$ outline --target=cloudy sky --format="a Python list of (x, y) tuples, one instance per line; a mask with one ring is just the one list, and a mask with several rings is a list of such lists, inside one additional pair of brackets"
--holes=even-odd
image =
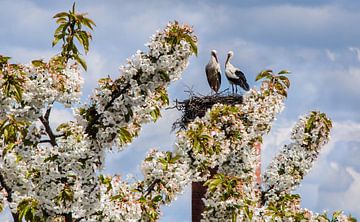
[[(360, 218), (360, 117), (359, 113), (360, 107), (360, 2), (356, 0), (291, 0), (271, 0), (215, 1), (136, 1), (78, 1), (79, 11), (86, 12), (97, 23), (90, 52), (87, 57), (88, 72), (84, 74), (85, 81), (83, 101), (85, 101), (95, 86), (98, 78), (109, 75), (116, 77), (119, 73), (117, 68), (139, 49), (146, 50), (144, 45), (155, 31), (161, 29), (170, 21), (176, 20), (192, 24), (199, 39), (199, 56), (191, 59), (188, 69), (184, 72), (182, 80), (172, 84), (169, 89), (171, 100), (187, 98), (184, 90), (190, 88), (202, 94), (208, 94), (210, 90), (206, 82), (204, 67), (210, 57), (210, 49), (218, 50), (220, 62), (224, 64), (227, 51), (232, 50), (236, 53), (232, 62), (243, 69), (249, 82), (253, 87), (256, 74), (263, 69), (287, 69), (293, 72), (290, 78), (292, 83), (284, 112), (279, 115), (271, 133), (266, 136), (263, 148), (263, 168), (267, 165), (278, 150), (289, 138), (290, 130), (299, 116), (307, 113), (311, 110), (320, 110), (327, 113), (334, 123), (331, 142), (325, 147), (311, 173), (306, 176), (301, 186), (295, 191), (302, 195), (302, 206), (318, 212), (342, 209), (346, 212)], [(46, 59), (58, 52), (58, 48), (51, 48), (52, 34), (56, 27), (51, 18), (56, 12), (70, 9), (73, 1), (7, 0), (0, 0), (0, 54), (13, 57), (13, 62), (26, 63), (33, 59), (42, 58)], [(145, 126), (140, 137), (124, 152), (108, 154), (105, 173), (141, 176), (139, 165), (148, 150), (153, 147), (171, 151), (175, 136), (170, 132), (171, 124), (180, 114), (173, 110), (163, 112), (163, 118), (156, 123)], [(171, 205), (164, 208), (162, 221), (191, 221), (190, 190), (188, 190)], [(71, 118), (71, 110), (65, 110), (60, 107), (53, 114), (55, 124)], [(222, 90), (229, 87), (227, 82), (223, 81)], [(6, 212), (2, 217), (2, 221), (9, 217)]]

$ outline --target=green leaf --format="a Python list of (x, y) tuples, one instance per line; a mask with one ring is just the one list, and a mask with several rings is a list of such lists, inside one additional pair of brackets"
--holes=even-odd
[(190, 35), (186, 35), (185, 38), (185, 39), (190, 45), (192, 51), (197, 57), (198, 53), (198, 49), (196, 44), (193, 39)]
[(160, 116), (161, 118), (161, 113), (159, 108), (158, 107), (154, 107), (156, 108), (150, 112), (150, 114), (154, 122), (155, 122), (157, 121)]
[(75, 53), (74, 57), (76, 61), (80, 63), (80, 65), (85, 69), (83, 70), (87, 71), (87, 66), (85, 60), (84, 60), (79, 56), (76, 54)]
[(264, 78), (271, 78), (272, 74), (272, 70), (263, 70), (265, 71), (261, 71), (257, 76), (255, 80), (256, 81), (257, 81)]
[(169, 81), (170, 81), (169, 73), (168, 75), (167, 73), (163, 71), (159, 71), (159, 73), (162, 79), (168, 82)]
[(54, 35), (55, 36), (62, 35), (60, 34), (65, 34), (65, 31), (69, 24), (65, 23), (67, 24), (63, 24), (59, 25), (57, 29), (55, 30)]
[(92, 30), (93, 30), (93, 26), (97, 26), (96, 25), (91, 19), (84, 17), (82, 21), (82, 25), (83, 24)]
[(24, 219), (29, 222), (42, 222), (45, 220), (37, 216), (38, 207), (38, 203), (35, 199), (29, 198), (26, 199), (24, 199), (18, 204), (17, 208), (18, 216), (19, 221), (22, 221)]
[(9, 59), (11, 59), (11, 57), (8, 57), (0, 55), (0, 63), (1, 65), (6, 64), (7, 64)]
[(61, 12), (56, 14), (52, 17), (54, 18), (67, 17), (69, 14), (66, 12)]
[(8, 143), (3, 150), (3, 156), (4, 156), (14, 148), (16, 144), (14, 143)]
[(75, 35), (75, 36), (83, 47), (84, 47), (85, 53), (87, 53), (89, 49), (89, 38), (91, 37), (87, 32), (83, 31), (77, 31)]
[(151, 156), (144, 159), (146, 160), (143, 161), (149, 162), (147, 161), (152, 161), (154, 158)]
[(123, 145), (127, 144), (131, 142), (133, 137), (132, 136), (128, 130), (124, 127), (123, 127), (119, 129), (119, 138), (121, 145)]
[(291, 87), (290, 86), (290, 80), (285, 76), (278, 76), (278, 77), (287, 88)]
[(33, 66), (38, 67), (42, 67), (46, 66), (46, 63), (42, 61), (44, 60), (33, 60), (32, 63)]
[(152, 201), (156, 203), (162, 200), (162, 196), (160, 195), (155, 196), (152, 200)]
[(74, 1), (72, 8), (72, 12), (75, 13), (75, 9), (76, 3)]
[(110, 200), (113, 201), (115, 200), (122, 201), (122, 200), (124, 197), (124, 195), (123, 194), (119, 194), (117, 195), (111, 196)]
[(66, 35), (63, 34), (59, 34), (61, 35), (54, 36), (54, 39), (52, 43), (52, 47), (53, 47), (60, 41), (58, 40), (64, 39), (62, 38)]
[(141, 198), (140, 197), (138, 201), (141, 203), (146, 203), (146, 199), (143, 195)]
[(291, 72), (287, 70), (282, 70), (277, 74), (281, 75), (286, 74), (290, 74)]
[(284, 90), (283, 85), (277, 81), (276, 82), (274, 85), (276, 89), (276, 90), (280, 91)]
[(67, 21), (67, 19), (63, 17), (61, 17), (57, 19), (56, 22), (58, 24), (65, 24)]

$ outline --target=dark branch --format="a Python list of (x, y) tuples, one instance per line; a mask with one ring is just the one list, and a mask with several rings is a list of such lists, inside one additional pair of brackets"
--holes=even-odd
[[(89, 135), (93, 138), (95, 139), (96, 137), (97, 131), (93, 129), (94, 125), (98, 124), (99, 119), (102, 117), (103, 113), (98, 113), (94, 110), (96, 113), (93, 118), (89, 122), (85, 130), (85, 133)], [(128, 85), (121, 86), (121, 85), (116, 89), (114, 91), (111, 96), (111, 100), (105, 105), (104, 110), (105, 111), (109, 109), (113, 104), (116, 98), (125, 93), (131, 86), (130, 84), (126, 84)], [(134, 75), (134, 79), (137, 80), (140, 75), (139, 72), (135, 77)], [(121, 78), (117, 80), (120, 81), (121, 79)]]
[(49, 120), (49, 119), (52, 107), (53, 102), (50, 104), (49, 104), (44, 116), (44, 117), (48, 122)]
[(53, 146), (57, 146), (56, 139), (56, 138), (50, 126), (49, 122), (45, 117), (41, 116), (39, 118), (43, 125), (44, 125), (46, 132), (49, 137), (51, 145)]
[(51, 145), (51, 140), (40, 140), (39, 143), (50, 143)]
[(159, 179), (155, 179), (152, 183), (146, 190), (144, 195), (145, 197), (149, 195), (154, 189), (157, 183), (158, 185), (158, 183), (162, 181)]
[(63, 214), (64, 218), (65, 218), (65, 222), (73, 222), (72, 213), (66, 213), (68, 214)]
[(54, 138), (64, 137), (66, 135), (63, 133), (61, 134), (57, 134), (53, 135), (56, 137)]

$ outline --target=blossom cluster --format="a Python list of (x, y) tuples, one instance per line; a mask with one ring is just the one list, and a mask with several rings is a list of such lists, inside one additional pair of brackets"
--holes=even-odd
[(160, 152), (154, 149), (152, 149), (147, 155), (141, 166), (142, 171), (144, 176), (144, 183), (145, 187), (151, 188), (147, 192), (153, 196), (162, 196), (161, 200), (165, 203), (168, 203), (174, 199), (178, 193), (181, 193), (186, 185), (190, 183), (192, 174), (189, 164), (180, 156), (168, 151), (169, 152)]
[[(53, 102), (63, 103), (67, 108), (78, 101), (82, 82), (77, 65), (64, 65), (55, 58), (48, 63), (36, 60), (29, 66), (2, 64), (0, 83), (4, 87), (0, 90), (1, 104), (1, 137), (2, 141), (0, 166), (2, 170), (0, 179), (2, 191), (5, 191), (7, 200), (13, 213), (18, 213), (20, 217), (33, 218), (36, 222), (42, 218), (51, 218), (61, 215), (84, 221), (121, 221), (130, 219), (137, 221), (153, 208), (154, 199), (148, 199), (154, 195), (166, 195), (164, 202), (168, 202), (174, 198), (174, 193), (182, 190), (183, 186), (177, 184), (185, 178), (175, 177), (166, 182), (168, 193), (162, 193), (158, 187), (142, 201), (143, 194), (134, 192), (133, 187), (150, 186), (151, 174), (146, 174), (147, 180), (143, 183), (130, 185), (115, 177), (111, 179), (111, 190), (107, 190), (98, 178), (98, 171), (104, 164), (104, 153), (114, 145), (123, 146), (131, 141), (132, 137), (136, 136), (142, 124), (159, 117), (161, 108), (168, 104), (166, 88), (171, 80), (177, 80), (187, 65), (189, 56), (196, 53), (196, 39), (190, 27), (181, 25), (176, 22), (168, 25), (165, 30), (154, 35), (148, 45), (149, 53), (138, 52), (129, 60), (126, 66), (121, 67), (121, 75), (117, 80), (102, 79), (92, 99), (91, 105), (75, 110), (77, 121), (61, 124), (54, 134), (49, 123), (49, 116)], [(176, 176), (179, 170), (179, 163), (168, 166)], [(126, 198), (119, 198), (122, 192)], [(148, 162), (143, 167), (152, 165)], [(162, 177), (165, 182), (166, 175)]]
[(100, 205), (94, 213), (84, 219), (83, 221), (155, 221), (159, 219), (160, 213), (160, 206), (163, 204), (168, 204), (175, 199), (177, 195), (183, 191), (185, 186), (191, 182), (192, 171), (189, 168), (189, 164), (177, 155), (170, 152), (162, 152), (152, 149), (147, 155), (141, 166), (144, 177), (144, 181), (136, 181), (132, 183), (128, 181), (122, 180), (120, 176), (108, 177), (100, 176), (101, 183), (100, 186)]
[(120, 176), (108, 177), (101, 175), (100, 178), (100, 192), (99, 201), (100, 205), (96, 212), (80, 221), (93, 222), (102, 221), (106, 222), (119, 221), (127, 221), (132, 222), (141, 221), (142, 213), (141, 192), (134, 192), (135, 188), (137, 190), (136, 183), (129, 183), (123, 180)]
[[(42, 203), (42, 200), (47, 202), (51, 199), (42, 199), (48, 197), (47, 195), (37, 195), (36, 190), (42, 186), (35, 182), (42, 177), (41, 173), (52, 173), (51, 168), (46, 168), (44, 162), (44, 155), (48, 155), (47, 147), (43, 146), (39, 146), (40, 139), (45, 135), (44, 127), (38, 122), (38, 118), (43, 117), (43, 109), (47, 107), (51, 107), (54, 102), (63, 103), (66, 107), (78, 102), (81, 94), (80, 89), (83, 81), (80, 75), (77, 65), (65, 65), (57, 63), (54, 57), (48, 64), (41, 61), (34, 61), (29, 65), (7, 64), (2, 64), (0, 72), (1, 77), (0, 82), (1, 87), (0, 94), (0, 110), (1, 134), (0, 138), (2, 143), (0, 150), (1, 155), (0, 164), (2, 181), (0, 186), (5, 190), (10, 206), (11, 210), (15, 212), (22, 201), (40, 197), (36, 203)], [(48, 183), (47, 187), (54, 185)], [(47, 189), (43, 193), (48, 194)]]
[(8, 64), (4, 65), (1, 71), (0, 85), (2, 86), (0, 92), (0, 109), (1, 120), (6, 115), (12, 114), (19, 119), (25, 119), (29, 121), (35, 121), (42, 113), (42, 109), (55, 102), (61, 103), (68, 107), (75, 103), (79, 102), (83, 80), (77, 65), (71, 65), (53, 68), (55, 62), (53, 58), (49, 63), (44, 63), (40, 60), (28, 65)]
[(303, 178), (309, 171), (313, 165), (319, 154), (320, 149), (328, 142), (331, 126), (331, 122), (324, 113), (317, 112), (313, 111), (310, 115), (301, 118), (292, 130), (291, 138), (293, 142), (284, 146), (280, 152), (273, 160), (265, 172), (263, 179), (265, 186), (266, 201), (275, 201), (283, 195), (288, 194), (300, 183)]
[(155, 34), (147, 45), (149, 49), (147, 53), (139, 51), (132, 57), (128, 60), (126, 65), (120, 68), (121, 74), (119, 78), (113, 81), (109, 78), (102, 79), (99, 83), (99, 85), (91, 99), (92, 103), (78, 111), (80, 115), (78, 119), (80, 123), (87, 127), (87, 132), (104, 147), (111, 147), (115, 145), (121, 148), (132, 140), (132, 138), (138, 134), (141, 124), (157, 119), (160, 115), (160, 109), (168, 104), (168, 99), (166, 89), (170, 81), (179, 79), (180, 75), (187, 66), (189, 56), (195, 53), (192, 45), (196, 43), (196, 39), (192, 33), (192, 29), (186, 25), (182, 26), (176, 22), (168, 24), (164, 31)]

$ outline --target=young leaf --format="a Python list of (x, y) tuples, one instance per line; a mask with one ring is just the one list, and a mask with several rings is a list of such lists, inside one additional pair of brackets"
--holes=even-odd
[(281, 75), (284, 74), (290, 74), (291, 72), (287, 70), (282, 70), (277, 74)]
[(261, 71), (257, 76), (255, 80), (256, 81), (257, 81), (264, 78), (270, 78), (272, 74), (271, 75), (272, 71), (273, 70), (263, 70), (265, 71)]
[(79, 55), (75, 54), (74, 57), (77, 62), (81, 64), (80, 65), (85, 69), (86, 72), (87, 70), (87, 65), (84, 59), (82, 59)]

